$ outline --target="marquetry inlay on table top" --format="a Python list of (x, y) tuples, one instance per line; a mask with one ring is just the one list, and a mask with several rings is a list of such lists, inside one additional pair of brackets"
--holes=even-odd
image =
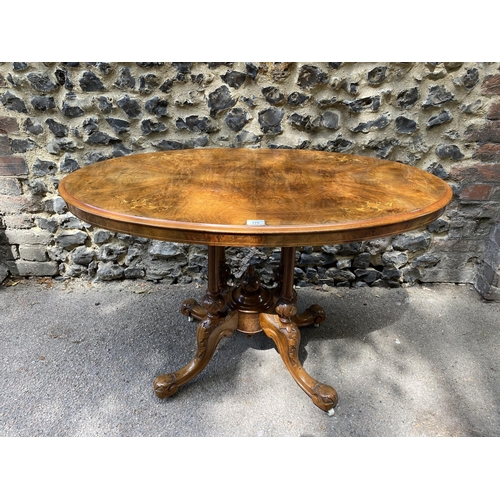
[(441, 214), (452, 195), (450, 187), (440, 179), (418, 168), (395, 162), (368, 157), (306, 150), (225, 148), (185, 150), (138, 154), (110, 159), (82, 168), (63, 179), (60, 184), (60, 192), (72, 212), (89, 223), (115, 231), (171, 241), (226, 246), (294, 246), (338, 243), (363, 240), (400, 233), (429, 223)]

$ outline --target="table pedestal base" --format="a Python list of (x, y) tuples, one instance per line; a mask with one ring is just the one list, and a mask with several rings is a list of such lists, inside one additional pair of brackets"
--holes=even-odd
[(253, 268), (249, 267), (240, 285), (236, 287), (227, 286), (227, 282), (230, 272), (225, 260), (225, 252), (223, 247), (209, 246), (208, 281), (208, 288), (201, 305), (192, 299), (185, 300), (180, 311), (191, 320), (196, 319), (200, 321), (197, 330), (197, 351), (190, 363), (175, 372), (158, 376), (153, 383), (156, 395), (161, 398), (169, 397), (203, 370), (212, 358), (221, 339), (230, 336), (237, 330), (249, 335), (263, 331), (275, 344), (287, 369), (298, 384), (319, 408), (331, 414), (338, 401), (337, 393), (332, 387), (318, 382), (305, 371), (298, 357), (300, 341), (300, 327), (311, 325), (319, 326), (325, 319), (325, 312), (320, 305), (312, 305), (301, 314), (297, 314), (297, 296), (293, 286), (293, 279), (295, 260), (295, 248), (291, 247), (282, 248), (280, 265), (276, 274), (277, 288), (269, 289), (262, 285)]

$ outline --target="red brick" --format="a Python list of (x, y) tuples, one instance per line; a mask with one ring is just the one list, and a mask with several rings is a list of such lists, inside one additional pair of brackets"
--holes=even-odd
[(482, 181), (500, 183), (500, 164), (487, 164), (483, 165), (477, 165), (477, 180)]
[(26, 163), (24, 159), (20, 157), (12, 156), (0, 156), (0, 176), (20, 176), (28, 174), (28, 168)]
[(460, 199), (466, 201), (481, 201), (488, 200), (490, 194), (492, 189), (492, 185), (478, 184), (470, 185), (464, 187), (460, 196)]
[(469, 127), (465, 132), (464, 136), (466, 140), (484, 143), (500, 143), (500, 121), (491, 121), (484, 124), (484, 125), (478, 128), (474, 126)]
[(490, 120), (500, 120), (500, 103), (494, 103), (490, 108), (489, 110), (486, 118)]
[(500, 162), (500, 144), (484, 144), (477, 149), (474, 153), (472, 157), (473, 159), (477, 159), (481, 161), (494, 163), (496, 162)]
[(450, 171), (450, 175), (453, 180), (464, 180), (469, 182), (475, 182), (482, 183), (484, 182), (500, 184), (500, 164), (495, 164), (481, 164), (470, 166), (453, 166)]
[(19, 131), (19, 128), (17, 120), (15, 118), (3, 116), (4, 117), (0, 117), (0, 133), (8, 134), (10, 133), (14, 133)]
[(490, 76), (486, 76), (482, 84), (481, 90), (483, 95), (500, 95), (500, 75), (492, 75)]
[(6, 214), (11, 214), (34, 213), (43, 210), (43, 202), (33, 196), (28, 195), (12, 196), (0, 194), (0, 212)]

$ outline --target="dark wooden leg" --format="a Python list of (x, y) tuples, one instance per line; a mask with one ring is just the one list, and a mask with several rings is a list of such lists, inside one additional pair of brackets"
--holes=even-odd
[(320, 383), (309, 375), (304, 369), (298, 357), (300, 341), (300, 331), (293, 318), (297, 318), (296, 294), (293, 288), (293, 277), (295, 258), (295, 248), (282, 248), (283, 260), (283, 279), (280, 296), (275, 305), (276, 314), (260, 313), (260, 320), (261, 325), (266, 335), (273, 340), (289, 372), (297, 383), (310, 397), (315, 405), (331, 414), (338, 401), (337, 392), (332, 387)]
[[(298, 327), (303, 327), (313, 325), (317, 328), (326, 318), (326, 314), (323, 308), (319, 305), (313, 304), (306, 309), (303, 313), (297, 314), (292, 318)], [(281, 255), (281, 259), (279, 267), (277, 272), (277, 276), (278, 282), (282, 285), (283, 280), (284, 264), (284, 257), (287, 253), (282, 250)], [(295, 261), (295, 256), (290, 257)]]
[[(221, 251), (216, 247), (209, 247), (208, 280), (208, 289), (201, 306), (206, 313), (197, 329), (197, 351), (193, 360), (181, 369), (175, 372), (158, 376), (153, 383), (156, 395), (161, 398), (169, 397), (177, 392), (178, 388), (192, 379), (204, 369), (212, 358), (221, 339), (232, 335), (238, 326), (238, 311), (228, 312), (225, 299), (222, 295), (220, 287), (219, 266), (221, 259)], [(190, 312), (197, 311), (193, 307)]]
[[(218, 290), (223, 294), (227, 292), (229, 288), (227, 281), (229, 278), (231, 272), (226, 262), (225, 253), (225, 247), (209, 247), (209, 255), (210, 253), (210, 248), (212, 248), (214, 262), (215, 262), (214, 266), (218, 274)], [(180, 311), (183, 315), (187, 316), (189, 321), (199, 320), (200, 321), (204, 320), (207, 316), (207, 310), (194, 299), (188, 298), (182, 303)]]
[(219, 280), (219, 287), (220, 291), (224, 294), (230, 288), (227, 282), (230, 278), (231, 274), (231, 270), (229, 266), (226, 261), (225, 251), (225, 247), (217, 247), (218, 274)]

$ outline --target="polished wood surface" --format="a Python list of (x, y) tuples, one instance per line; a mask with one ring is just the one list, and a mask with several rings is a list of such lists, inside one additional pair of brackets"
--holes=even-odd
[[(295, 246), (329, 244), (363, 240), (401, 233), (430, 223), (443, 212), (452, 195), (450, 187), (440, 179), (420, 169), (399, 163), (367, 157), (303, 150), (259, 149), (199, 149), (139, 154), (107, 160), (80, 169), (66, 176), (60, 183), (59, 191), (72, 213), (91, 224), (115, 231), (161, 240), (221, 246)], [(249, 225), (246, 221), (263, 221), (265, 225)]]

